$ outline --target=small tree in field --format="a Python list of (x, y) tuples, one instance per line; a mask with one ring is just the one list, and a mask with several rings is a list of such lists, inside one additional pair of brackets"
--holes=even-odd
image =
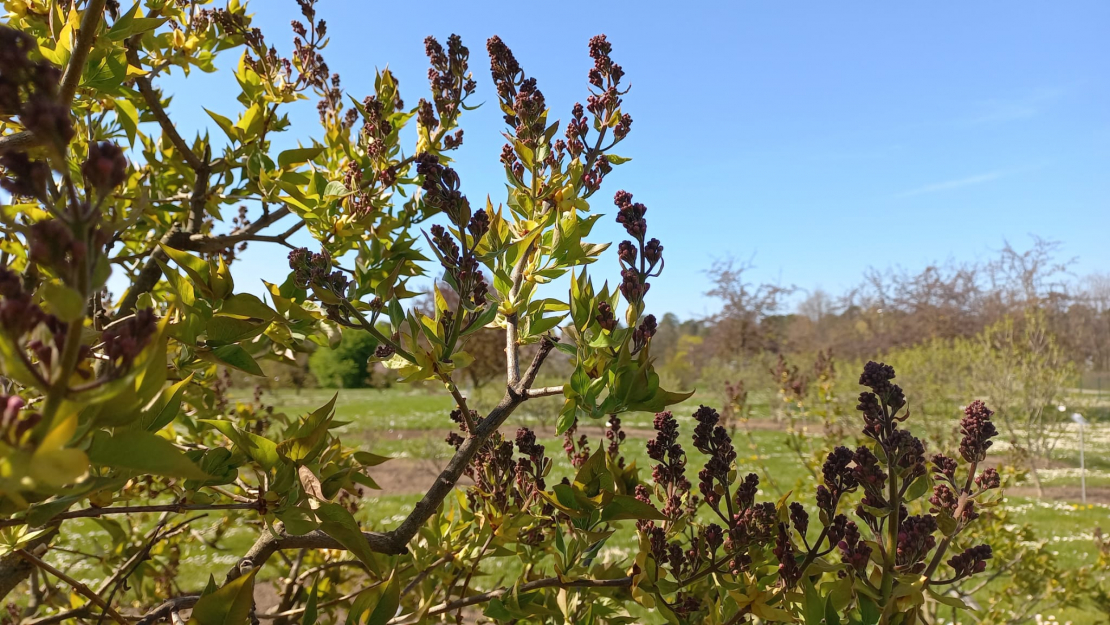
[[(506, 123), (502, 157), (509, 190), (502, 204), (471, 205), (449, 157), (462, 142), (461, 117), (477, 87), (463, 41), (426, 39), (431, 95), (406, 107), (393, 74), (381, 71), (368, 95), (348, 98), (322, 56), (327, 30), (311, 0), (298, 0), (305, 19), (293, 23), (295, 53), (281, 58), (237, 0), (213, 11), (196, 2), (89, 0), (83, 3), (6, 2), (11, 26), (0, 29), (0, 163), (6, 192), (0, 278), (0, 364), (5, 379), (0, 426), (0, 595), (35, 622), (188, 622), (197, 624), (284, 623), (418, 623), (471, 620), (559, 623), (629, 623), (648, 617), (686, 623), (791, 622), (914, 623), (928, 597), (959, 604), (939, 593), (985, 568), (990, 547), (963, 544), (962, 531), (997, 498), (998, 475), (980, 467), (995, 431), (987, 407), (973, 402), (963, 422), (962, 461), (938, 456), (927, 462), (922, 442), (903, 428), (905, 400), (890, 367), (870, 362), (860, 378), (864, 444), (830, 453), (812, 504), (758, 501), (758, 478), (737, 478), (736, 454), (715, 410), (703, 406), (693, 414), (693, 446), (708, 457), (693, 488), (675, 417), (664, 409), (690, 395), (661, 389), (650, 353), (656, 318), (645, 313), (645, 295), (663, 267), (663, 245), (647, 234), (646, 208), (625, 191), (615, 192), (616, 219), (629, 236), (617, 246), (616, 287), (596, 286), (587, 271), (609, 244), (586, 242), (601, 215), (591, 210), (633, 121), (623, 109), (624, 75), (604, 35), (590, 39), (587, 105), (573, 104), (566, 124), (551, 118), (542, 92), (499, 37), (486, 42), (496, 99)], [(220, 368), (258, 375), (265, 360), (283, 362), (339, 336), (339, 329), (371, 337), (375, 358), (404, 382), (437, 381), (453, 396), (454, 454), (434, 483), (388, 532), (360, 526), (352, 512), (386, 459), (345, 444), (335, 433), (334, 400), (302, 416), (227, 403)], [(216, 54), (241, 54), (235, 73), (241, 110), (209, 113), (224, 137), (183, 137), (170, 118), (158, 78), (174, 69), (213, 71)], [(526, 427), (508, 436), (499, 429), (520, 405), (543, 396), (561, 396), (560, 434), (584, 420), (608, 420), (610, 445), (579, 457), (573, 477), (555, 482), (552, 460)], [(485, 414), (471, 409), (456, 380), (473, 364), (468, 341), (483, 328), (498, 328), (504, 336), (504, 397)], [(256, 245), (285, 245), (301, 229), (317, 242), (289, 253), (289, 271), (274, 275), (264, 299), (238, 289), (227, 264)], [(230, 565), (208, 562), (208, 584), (182, 579), (183, 548), (231, 531), (251, 533)], [(650, 480), (623, 456), (619, 414), (656, 411)], [(63, 566), (58, 541), (80, 523), (93, 518), (109, 537), (96, 556), (96, 574)], [(412, 307), (408, 281), (427, 272), (450, 285), (454, 299), (434, 288), (432, 311)], [(317, 99), (321, 126), (312, 133), (292, 128), (283, 107), (305, 97)], [(574, 371), (561, 386), (534, 385), (554, 349), (567, 353)], [(279, 604), (263, 615), (253, 600), (258, 575), (278, 576)], [(603, 546), (618, 534), (638, 545), (627, 558), (601, 557)], [(492, 583), (482, 567), (508, 558), (520, 575)], [(123, 275), (129, 286), (117, 302), (103, 291), (110, 274)], [(539, 297), (537, 287), (562, 278), (570, 283), (567, 295)], [(281, 133), (296, 133), (302, 147), (277, 151), (271, 143)], [(246, 203), (260, 208), (226, 221), (226, 207)], [(415, 126), (416, 146), (401, 145), (404, 127)], [(464, 474), (475, 486), (455, 490)]]

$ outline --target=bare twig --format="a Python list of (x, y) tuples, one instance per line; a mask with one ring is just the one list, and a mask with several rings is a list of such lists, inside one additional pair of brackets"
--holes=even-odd
[[(632, 577), (624, 577), (613, 579), (585, 579), (564, 581), (556, 577), (551, 577), (522, 584), (518, 587), (505, 587), (437, 605), (424, 613), (425, 617), (446, 613), (472, 605), (483, 603), (515, 591), (521, 593), (546, 588), (626, 588), (632, 585)], [(410, 615), (395, 618), (389, 621), (389, 625), (397, 625), (409, 622)]]
[[(105, 515), (157, 512), (183, 513), (197, 511), (238, 510), (259, 510), (259, 503), (242, 504), (210, 504), (206, 505), (192, 504), (175, 504), (140, 506), (124, 506), (97, 508), (93, 507), (60, 513), (47, 521), (44, 525), (75, 518), (98, 518)], [(23, 525), (28, 523), (23, 519), (8, 519), (0, 521), (0, 528)]]
[(63, 581), (70, 586), (78, 593), (100, 608), (121, 625), (131, 625), (129, 621), (122, 616), (101, 597), (81, 582), (76, 580), (49, 564), (23, 549), (19, 549), (14, 552), (35, 566)]
[(549, 387), (542, 387), (528, 390), (525, 395), (529, 398), (535, 398), (562, 395), (564, 391), (564, 386), (551, 386)]

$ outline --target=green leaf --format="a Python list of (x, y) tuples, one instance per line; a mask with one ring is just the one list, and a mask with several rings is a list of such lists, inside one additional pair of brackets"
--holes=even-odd
[(292, 535), (303, 535), (315, 530), (320, 526), (308, 510), (298, 507), (292, 507), (274, 514), (283, 524), (287, 532)]
[(912, 501), (917, 499), (924, 495), (929, 490), (930, 486), (929, 474), (925, 473), (918, 477), (911, 483), (906, 492), (905, 501)]
[(40, 291), (44, 300), (48, 303), (52, 313), (64, 322), (71, 322), (83, 316), (85, 309), (85, 300), (79, 292), (72, 288), (60, 283), (51, 282), (44, 285)]
[(569, 398), (565, 400), (563, 409), (561, 411), (557, 421), (557, 435), (562, 435), (573, 425), (577, 408), (575, 400)]
[(139, 424), (140, 428), (152, 432), (156, 432), (170, 423), (177, 415), (179, 411), (183, 394), (186, 386), (192, 381), (194, 373), (165, 389), (161, 393), (141, 414)]
[(840, 625), (840, 617), (836, 608), (833, 602), (831, 594), (826, 598), (825, 613), (825, 625)]
[(258, 569), (253, 569), (249, 572), (237, 578), (214, 592), (202, 596), (194, 607), (188, 625), (242, 625), (248, 623), (253, 602), (254, 578)]
[(341, 544), (366, 565), (371, 572), (378, 574), (379, 568), (371, 550), (357, 523), (347, 509), (338, 504), (326, 502), (316, 509), (316, 514), (321, 523), (320, 529)]
[(209, 281), (210, 271), (210, 267), (208, 262), (187, 252), (179, 250), (160, 244), (162, 250), (190, 276), (195, 282), (196, 286), (207, 287)]
[(224, 300), (219, 310), (220, 315), (245, 318), (253, 318), (268, 321), (273, 319), (278, 315), (256, 296), (248, 293), (237, 293)]
[(238, 429), (230, 421), (220, 420), (200, 420), (200, 422), (211, 425), (222, 433), (238, 447), (261, 466), (268, 471), (274, 468), (281, 460), (277, 450), (277, 444), (270, 440), (258, 435)]
[(667, 518), (650, 504), (641, 501), (630, 495), (616, 494), (602, 509), (601, 521), (624, 520), (637, 520), (641, 519), (656, 520), (663, 520)]
[(268, 326), (268, 322), (258, 322), (240, 318), (221, 315), (215, 315), (207, 322), (205, 331), (209, 344), (214, 345), (236, 343), (253, 337), (264, 332)]
[(342, 182), (332, 181), (326, 185), (324, 192), (324, 196), (340, 197), (344, 197), (352, 194)]
[(117, 120), (120, 125), (123, 129), (128, 137), (130, 143), (133, 147), (137, 133), (139, 120), (138, 112), (134, 104), (127, 98), (122, 97), (114, 100)]
[(661, 411), (668, 406), (680, 403), (684, 401), (693, 395), (694, 391), (686, 392), (675, 392), (658, 389), (650, 399), (641, 402), (631, 403), (626, 408), (631, 411), (656, 412)]
[(392, 458), (388, 456), (383, 456), (363, 451), (356, 451), (353, 455), (353, 459), (364, 467), (370, 467), (379, 465), (387, 461), (392, 460)]
[(317, 577), (313, 584), (306, 603), (300, 625), (315, 625), (318, 617), (317, 605), (318, 601), (318, 590), (319, 578)]
[(88, 451), (90, 461), (96, 464), (164, 476), (204, 480), (211, 477), (185, 456), (169, 441), (149, 432), (138, 430), (124, 430), (111, 435), (103, 431), (96, 432)]
[(284, 169), (292, 165), (298, 165), (312, 160), (325, 150), (325, 146), (313, 146), (313, 147), (289, 149), (281, 152), (278, 157), (278, 164), (280, 168)]
[(239, 139), (240, 130), (236, 128), (235, 123), (228, 118), (213, 112), (205, 108), (206, 113), (212, 118), (225, 133), (230, 140), (234, 143)]
[(400, 587), (396, 579), (391, 577), (388, 581), (368, 589), (359, 594), (354, 601), (346, 621), (346, 625), (384, 625), (396, 615), (399, 605)]
[(221, 363), (247, 373), (258, 376), (264, 376), (263, 372), (255, 360), (241, 347), (234, 344), (217, 347), (211, 350), (210, 355)]

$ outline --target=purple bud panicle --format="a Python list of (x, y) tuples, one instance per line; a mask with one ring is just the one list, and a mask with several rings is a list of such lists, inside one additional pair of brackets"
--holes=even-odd
[(966, 549), (961, 553), (949, 559), (946, 563), (954, 569), (954, 575), (951, 581), (956, 581), (984, 571), (988, 560), (992, 559), (993, 555), (992, 548), (988, 545), (983, 544)]
[(993, 411), (989, 410), (982, 401), (976, 400), (965, 409), (965, 416), (961, 419), (960, 428), (963, 437), (960, 444), (960, 451), (962, 456), (967, 462), (974, 463), (981, 462), (986, 459), (987, 451), (993, 443), (990, 439), (999, 434), (991, 419)]
[(101, 194), (106, 194), (124, 182), (126, 178), (128, 164), (122, 150), (113, 143), (105, 141), (98, 143), (90, 143), (88, 156), (81, 166), (81, 171), (87, 183)]

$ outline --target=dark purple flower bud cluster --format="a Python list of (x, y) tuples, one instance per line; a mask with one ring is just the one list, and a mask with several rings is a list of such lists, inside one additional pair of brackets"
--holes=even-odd
[[(452, 34), (447, 41), (448, 46), (446, 52), (435, 38), (430, 36), (425, 39), (425, 49), (431, 64), (428, 73), (435, 109), (441, 118), (452, 124), (458, 117), (463, 100), (475, 90), (476, 84), (468, 70), (469, 51), (458, 35)], [(434, 115), (427, 116), (421, 106), (419, 123), (430, 130), (439, 124)]]
[(789, 514), (792, 525), (799, 535), (805, 536), (809, 525), (809, 515), (802, 504), (795, 501), (790, 504), (789, 509)]
[(622, 268), (636, 268), (637, 251), (636, 247), (631, 241), (625, 240), (618, 245), (618, 259), (622, 264)]
[(933, 469), (933, 473), (940, 477), (944, 478), (951, 483), (954, 483), (956, 472), (958, 466), (957, 461), (941, 454), (937, 454), (932, 458)]
[(896, 467), (901, 469), (900, 474), (904, 482), (908, 482), (927, 473), (924, 445), (921, 440), (915, 437), (907, 430), (898, 429), (892, 432), (888, 442), (890, 457), (897, 458)]
[(577, 432), (577, 419), (564, 433), (564, 443), (563, 447), (566, 455), (573, 467), (578, 468), (585, 464), (590, 456), (590, 452), (588, 436), (584, 433), (575, 440), (575, 435)]
[(598, 303), (595, 319), (602, 329), (612, 332), (617, 326), (617, 320), (611, 305), (607, 302), (603, 301)]
[(679, 431), (677, 422), (671, 412), (662, 412), (655, 415), (653, 426), (657, 433), (647, 444), (647, 455), (657, 463), (653, 468), (653, 478), (657, 486), (665, 491), (663, 514), (673, 519), (682, 513), (682, 498), (690, 490), (690, 483), (685, 476), (686, 455), (678, 441)]
[(128, 163), (121, 149), (113, 143), (106, 141), (98, 143), (90, 143), (88, 158), (82, 163), (81, 170), (86, 183), (103, 195), (122, 184), (126, 179)]
[(35, 301), (32, 293), (24, 288), (22, 281), (19, 276), (7, 268), (0, 268), (0, 328), (13, 338), (18, 338), (29, 332), (40, 324), (45, 322), (48, 326), (59, 328), (64, 325), (56, 318), (44, 312)]
[(86, 258), (90, 251), (90, 243), (98, 247), (104, 244), (105, 232), (96, 227), (97, 216), (91, 213), (87, 204), (82, 204), (75, 206), (71, 205), (75, 218), (94, 222), (90, 240), (82, 240), (74, 237), (70, 225), (58, 219), (49, 219), (35, 223), (29, 229), (27, 239), (30, 260), (41, 267), (48, 269), (69, 284), (76, 284), (78, 279), (77, 269)]
[(936, 513), (945, 512), (951, 516), (955, 515), (959, 502), (959, 498), (947, 484), (937, 484), (934, 488), (933, 494), (929, 500), (931, 507), (930, 511)]
[(517, 450), (522, 456), (518, 458), (516, 469), (516, 494), (521, 499), (517, 504), (523, 507), (527, 502), (535, 498), (537, 492), (545, 490), (545, 477), (551, 466), (551, 461), (545, 457), (545, 447), (537, 442), (535, 433), (528, 428), (518, 428), (515, 441)]
[(991, 420), (994, 411), (990, 411), (982, 401), (976, 400), (966, 407), (965, 414), (960, 423), (960, 430), (963, 435), (960, 445), (961, 456), (969, 463), (978, 463), (985, 460), (988, 450), (994, 443), (990, 440), (999, 433)]
[(480, 209), (473, 214), (467, 226), (467, 230), (473, 238), (474, 245), (477, 245), (489, 230), (490, 226), (490, 222), (489, 217), (485, 209)]
[(633, 332), (632, 338), (631, 353), (636, 354), (640, 352), (657, 332), (658, 328), (656, 319), (654, 315), (648, 314), (643, 319), (640, 324)]
[(984, 571), (987, 565), (987, 561), (993, 558), (992, 548), (988, 545), (983, 544), (969, 548), (949, 559), (947, 563), (954, 571), (954, 576), (950, 581), (956, 581)]
[(974, 481), (977, 486), (982, 490), (997, 489), (1001, 487), (1001, 479), (997, 471), (994, 467), (990, 467), (985, 469), (977, 475)]
[(840, 550), (842, 561), (847, 564), (858, 574), (864, 575), (873, 549), (862, 539), (858, 526), (854, 522), (846, 521), (843, 529), (842, 536), (837, 545)]
[(887, 476), (880, 465), (878, 459), (868, 447), (860, 446), (852, 457), (855, 465), (853, 469), (853, 476), (855, 480), (864, 490), (865, 496), (862, 502), (864, 505), (876, 508), (881, 508), (886, 506), (885, 492)]
[(24, 400), (17, 396), (6, 396), (0, 395), (0, 440), (12, 447), (22, 447), (25, 442), (25, 438), (41, 420), (41, 413), (23, 410), (25, 406)]
[(750, 556), (746, 552), (749, 547), (757, 547), (768, 543), (780, 528), (774, 503), (769, 502), (763, 502), (742, 509), (734, 514), (728, 527), (728, 536), (725, 546), (726, 551), (737, 554), (728, 566), (735, 575), (746, 569), (751, 561)]
[(699, 473), (699, 490), (704, 501), (720, 513), (720, 505), (723, 496), (727, 493), (729, 473), (737, 455), (727, 431), (719, 423), (720, 418), (717, 411), (709, 407), (702, 405), (694, 412), (693, 417), (697, 423), (693, 435), (693, 446), (708, 457), (704, 467)]
[(907, 516), (900, 525), (897, 536), (896, 565), (902, 572), (921, 573), (926, 567), (925, 558), (936, 545), (934, 534), (937, 530), (937, 524), (933, 515)]
[(436, 155), (428, 153), (422, 153), (416, 157), (418, 175), (422, 177), (423, 200), (426, 206), (431, 209), (428, 214), (443, 211), (455, 223), (466, 220), (460, 219), (464, 214), (468, 220), (470, 215), (469, 203), (460, 190), (460, 180), (458, 174), (451, 168), (440, 163)]
[(321, 286), (331, 286), (333, 279), (332, 262), (329, 254), (325, 251), (318, 253), (312, 253), (306, 248), (296, 248), (289, 253), (288, 258), (290, 268), (294, 271), (294, 281), (299, 288), (306, 288), (310, 285)]
[(626, 434), (621, 428), (621, 419), (615, 414), (609, 416), (605, 436), (609, 443), (607, 451), (610, 457), (617, 460), (619, 466), (624, 467), (625, 460), (620, 453), (620, 446), (626, 439)]
[(68, 106), (58, 100), (57, 95), (60, 71), (47, 61), (32, 61), (28, 54), (37, 49), (37, 44), (32, 37), (6, 26), (0, 26), (0, 116), (19, 116), (24, 127), (32, 132), (40, 142), (53, 148), (58, 153), (62, 153), (75, 134), (71, 121)]
[(589, 133), (590, 127), (588, 120), (585, 116), (585, 111), (580, 103), (576, 103), (572, 108), (571, 117), (567, 124), (565, 131), (566, 143), (566, 148), (569, 154), (573, 157), (577, 157), (585, 151), (585, 140)]
[(50, 169), (46, 162), (33, 160), (25, 152), (11, 152), (0, 156), (0, 165), (3, 169), (5, 175), (0, 176), (0, 187), (15, 196), (22, 196), (38, 198), (44, 198), (47, 182), (50, 176)]
[[(589, 45), (589, 53), (594, 62), (594, 67), (589, 71), (588, 78), (591, 86), (600, 90), (591, 94), (588, 100), (587, 108), (594, 115), (606, 122), (618, 111), (622, 102), (621, 97), (625, 92), (620, 91), (620, 83), (624, 73), (620, 65), (612, 62), (611, 56), (612, 46), (604, 34), (591, 38)], [(613, 133), (618, 140), (623, 139), (628, 134), (632, 121), (630, 116), (622, 115)]]
[(633, 269), (625, 269), (621, 271), (622, 280), (619, 286), (620, 292), (629, 303), (636, 303), (642, 300), (650, 288), (650, 284), (643, 280), (639, 272)]
[(779, 523), (775, 546), (772, 552), (779, 562), (778, 570), (780, 581), (784, 587), (792, 587), (799, 579), (802, 572), (795, 557), (794, 548), (786, 523)]
[(492, 76), (503, 110), (507, 107), (510, 109), (505, 111), (505, 122), (511, 126), (516, 126), (516, 120), (511, 108), (511, 103), (514, 99), (516, 94), (516, 87), (523, 79), (523, 71), (512, 52), (504, 42), (497, 35), (487, 40), (487, 49), (490, 59)]
[(152, 310), (148, 308), (139, 310), (133, 315), (111, 325), (102, 332), (103, 348), (107, 361), (110, 373), (125, 371), (129, 369), (134, 360), (143, 350), (157, 331), (158, 321)]
[(828, 454), (822, 468), (822, 475), (825, 485), (834, 495), (839, 496), (856, 488), (858, 484), (858, 478), (850, 466), (856, 456), (849, 448), (842, 446), (838, 446)]
[(751, 508), (755, 503), (755, 498), (758, 493), (759, 487), (759, 477), (754, 473), (748, 473), (745, 477), (743, 481), (736, 485), (736, 491), (734, 495), (735, 506), (739, 509)]
[(614, 198), (614, 202), (618, 209), (616, 221), (623, 226), (628, 234), (636, 240), (642, 242), (646, 233), (647, 227), (645, 216), (647, 208), (641, 203), (633, 203), (631, 193), (622, 190), (617, 192)]
[(365, 150), (368, 157), (373, 161), (378, 161), (385, 157), (390, 138), (395, 129), (392, 122), (388, 119), (392, 112), (390, 104), (381, 100), (376, 95), (366, 96), (363, 102), (364, 122), (359, 132), (359, 139)]

